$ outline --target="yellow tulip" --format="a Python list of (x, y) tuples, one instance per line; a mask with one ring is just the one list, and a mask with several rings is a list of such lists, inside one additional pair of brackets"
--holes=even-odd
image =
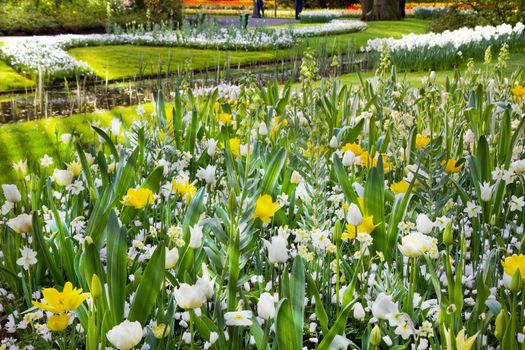
[(525, 282), (525, 255), (519, 254), (521, 255), (513, 255), (509, 257), (505, 258), (505, 259), (502, 263), (502, 265), (504, 269), (505, 274), (511, 277), (515, 274), (516, 270), (518, 270), (519, 269), (522, 281)]
[(417, 149), (421, 149), (426, 147), (430, 142), (430, 138), (426, 136), (418, 134), (417, 136), (416, 134), (416, 142), (415, 140), (416, 147)]
[(269, 195), (260, 195), (256, 202), (256, 207), (253, 216), (254, 219), (260, 218), (263, 222), (270, 223), (272, 218), (276, 212), (280, 209), (280, 205), (272, 200), (272, 197)]
[(393, 183), (392, 184), (390, 187), (390, 188), (394, 194), (406, 193), (408, 191), (409, 185), (406, 181), (402, 180), (401, 181)]
[(31, 302), (33, 305), (43, 310), (58, 314), (77, 309), (90, 295), (89, 293), (82, 293), (82, 289), (74, 288), (71, 282), (66, 282), (62, 292), (60, 292), (54, 288), (46, 288), (42, 290), (42, 293), (46, 304), (36, 301)]
[(49, 317), (47, 323), (47, 327), (53, 332), (61, 332), (67, 328), (69, 324), (69, 316), (67, 313), (63, 313), (58, 315), (53, 315)]
[(141, 188), (137, 189), (129, 188), (127, 193), (124, 197), (122, 202), (125, 206), (129, 206), (138, 209), (142, 209), (147, 205), (153, 203), (154, 199), (154, 193), (150, 190), (145, 188)]
[(155, 338), (157, 339), (161, 339), (168, 335), (169, 335), (170, 329), (171, 328), (167, 325), (163, 323), (161, 323), (156, 326), (152, 328), (152, 332)]
[(230, 149), (233, 156), (236, 157), (239, 155), (240, 151), (240, 139), (236, 137), (230, 139), (229, 142)]
[(446, 339), (447, 349), (453, 349), (452, 344), (455, 339), (455, 349), (458, 350), (470, 350), (472, 347), (479, 333), (479, 332), (468, 338), (466, 337), (465, 333), (466, 333), (465, 329), (460, 330), (454, 340), (453, 336), (450, 331), (445, 327), (444, 330)]
[(357, 156), (361, 155), (364, 151), (361, 146), (355, 143), (346, 143), (342, 148), (342, 152), (351, 151), (353, 152), (355, 156)]
[(180, 196), (185, 198), (187, 202), (191, 201), (191, 200), (196, 193), (197, 192), (197, 188), (187, 180), (179, 180), (176, 179), (172, 180), (172, 185), (174, 192)]
[(232, 123), (232, 115), (228, 113), (220, 113), (218, 117), (218, 120), (223, 124), (227, 125)]
[(458, 166), (457, 163), (458, 161), (454, 159), (450, 159), (445, 163), (444, 161), (443, 164), (445, 164), (445, 172), (449, 174), (457, 173), (458, 172), (462, 169), (463, 165), (463, 163)]
[(355, 238), (357, 233), (364, 233), (371, 234), (378, 225), (378, 224), (374, 225), (373, 220), (373, 216), (366, 216), (365, 218), (364, 216), (361, 224), (357, 226), (349, 224), (348, 223), (345, 227), (346, 229), (341, 236), (342, 239), (353, 239)]

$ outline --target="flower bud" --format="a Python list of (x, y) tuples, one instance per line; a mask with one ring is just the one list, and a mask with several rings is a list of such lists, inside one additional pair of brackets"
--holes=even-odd
[(494, 333), (495, 337), (500, 341), (502, 337), (505, 329), (506, 320), (506, 316), (503, 309), (502, 309), (495, 319), (495, 326)]
[(102, 287), (101, 282), (97, 274), (93, 274), (90, 286), (90, 291), (91, 295), (93, 298), (97, 298), (102, 295)]
[(331, 138), (329, 146), (332, 148), (337, 148), (337, 143), (338, 145), (337, 138), (335, 136), (331, 136), (333, 137)]
[(370, 344), (374, 346), (378, 346), (380, 344), (381, 340), (381, 331), (378, 325), (376, 324), (374, 328), (372, 329), (369, 340)]
[(520, 270), (518, 269), (517, 268), (511, 280), (510, 287), (511, 292), (516, 293), (520, 291), (522, 287), (522, 284)]
[(443, 237), (443, 241), (447, 246), (452, 244), (453, 242), (452, 224), (450, 221), (446, 226), (444, 230)]

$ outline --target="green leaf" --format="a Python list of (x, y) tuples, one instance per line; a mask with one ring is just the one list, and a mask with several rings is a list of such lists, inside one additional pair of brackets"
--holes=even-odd
[(295, 334), (297, 338), (297, 344), (302, 344), (303, 327), (304, 321), (304, 308), (305, 286), (305, 279), (304, 264), (301, 255), (296, 255), (293, 261), (291, 277), (289, 289), (290, 289), (290, 300), (292, 305), (295, 328)]
[(325, 336), (317, 348), (317, 350), (328, 350), (330, 347), (336, 335), (337, 335), (343, 332), (349, 314), (352, 309), (353, 303), (349, 303), (341, 312), (336, 321), (329, 331)]
[(106, 233), (107, 239), (107, 265), (108, 281), (109, 303), (111, 311), (110, 316), (112, 320), (111, 326), (121, 323), (124, 319), (124, 310), (126, 295), (125, 287), (127, 282), (127, 233), (125, 227), (119, 227), (118, 219), (113, 211), (111, 211)]
[(334, 171), (337, 179), (340, 184), (346, 200), (349, 204), (351, 203), (358, 204), (358, 198), (352, 186), (347, 174), (346, 170), (343, 165), (340, 158), (334, 153), (333, 157)]
[(300, 349), (301, 344), (297, 344), (297, 337), (294, 336), (295, 332), (293, 313), (292, 307), (290, 301), (287, 299), (282, 299), (278, 304), (276, 310), (276, 338), (279, 350), (296, 350)]
[(143, 326), (147, 321), (151, 313), (153, 307), (159, 294), (163, 284), (165, 271), (164, 267), (165, 261), (165, 249), (163, 244), (159, 244), (156, 249), (146, 267), (136, 293), (136, 296), (131, 307), (128, 319), (134, 321), (139, 321)]
[(284, 166), (286, 159), (286, 150), (282, 147), (272, 158), (269, 165), (265, 170), (264, 178), (261, 181), (261, 193), (271, 193), (277, 181), (281, 171)]

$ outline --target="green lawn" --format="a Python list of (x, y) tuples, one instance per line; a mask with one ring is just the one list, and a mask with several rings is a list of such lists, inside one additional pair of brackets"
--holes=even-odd
[(14, 69), (7, 65), (4, 61), (0, 61), (0, 92), (5, 92), (14, 90), (18, 90), (32, 87), (35, 83), (29, 79), (24, 77), (16, 72)]
[[(83, 135), (82, 139), (86, 142), (93, 142), (93, 132), (89, 124), (95, 121), (100, 121), (101, 127), (107, 127), (110, 123), (111, 119), (116, 118), (122, 115), (125, 127), (129, 127), (134, 119), (139, 118), (135, 111), (137, 107), (121, 107), (108, 111), (83, 114), (76, 114), (66, 118), (50, 118), (26, 122), (22, 122), (0, 125), (0, 183), (11, 183), (14, 179), (14, 174), (12, 170), (12, 163), (20, 160), (27, 159), (30, 164), (36, 164), (43, 155), (47, 154), (55, 159), (54, 167), (59, 167), (64, 168), (64, 164), (59, 164), (56, 153), (56, 146), (60, 141), (60, 134), (75, 132)], [(145, 106), (148, 113), (152, 112), (153, 108), (151, 104)], [(65, 147), (62, 143), (59, 147)]]
[(255, 62), (266, 62), (274, 60), (284, 53), (281, 51), (232, 51), (206, 50), (176, 47), (160, 47), (119, 45), (117, 46), (102, 46), (74, 48), (69, 51), (72, 56), (88, 63), (99, 77), (106, 78), (106, 73), (109, 80), (127, 77), (139, 76), (141, 69), (144, 75), (154, 75), (160, 72), (166, 72), (169, 66), (170, 71), (176, 71), (183, 68), (186, 61), (191, 62), (191, 67), (196, 70), (213, 69), (219, 65), (223, 68), (229, 56), (231, 66)]
[[(296, 49), (282, 50), (252, 51), (229, 51), (194, 49), (177, 47), (155, 47), (124, 45), (120, 46), (107, 46), (74, 48), (69, 51), (72, 56), (89, 64), (100, 78), (117, 79), (138, 76), (140, 71), (146, 75), (155, 75), (161, 72), (166, 72), (169, 66), (170, 71), (181, 70), (185, 62), (189, 60), (193, 69), (214, 69), (219, 65), (223, 66), (228, 56), (232, 66), (239, 64), (256, 63), (274, 61), (284, 57), (288, 57), (296, 53)], [(395, 36), (399, 37), (404, 34), (411, 33), (424, 33), (427, 29), (429, 21), (409, 19), (399, 22), (383, 21), (369, 22), (369, 28), (363, 32), (316, 37), (303, 39), (301, 45), (308, 45), (319, 51), (324, 50), (324, 45), (329, 50), (345, 50), (349, 47), (357, 51), (371, 38)]]

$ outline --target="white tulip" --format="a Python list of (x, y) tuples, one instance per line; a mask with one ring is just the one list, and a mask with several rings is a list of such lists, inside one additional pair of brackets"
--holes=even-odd
[(196, 285), (190, 285), (185, 283), (181, 283), (179, 287), (173, 291), (177, 305), (183, 309), (187, 310), (199, 308), (206, 302), (206, 297), (200, 287)]
[(335, 149), (336, 147), (337, 149), (338, 141), (337, 143), (337, 138), (334, 136), (332, 136), (332, 137), (329, 144), (330, 147)]
[(268, 134), (268, 129), (265, 123), (263, 122), (261, 122), (259, 126), (259, 134), (263, 136), (264, 136)]
[(432, 238), (420, 232), (413, 232), (401, 238), (401, 243), (398, 247), (402, 254), (407, 257), (418, 257), (432, 250), (434, 245)]
[(21, 195), (16, 185), (12, 184), (2, 184), (2, 189), (5, 197), (8, 202), (16, 203), (21, 201)]
[(361, 321), (365, 318), (366, 314), (366, 313), (361, 303), (359, 302), (355, 303), (352, 308), (353, 310), (353, 314), (354, 318)]
[(203, 180), (208, 184), (213, 186), (216, 182), (215, 174), (216, 170), (216, 166), (210, 165), (209, 163), (205, 169), (201, 167), (197, 172), (196, 175), (199, 179)]
[(418, 231), (424, 234), (426, 234), (430, 233), (433, 229), (435, 225), (435, 223), (429, 219), (429, 217), (425, 214), (419, 214), (417, 217), (416, 222), (416, 226)]
[(141, 325), (139, 321), (131, 322), (126, 320), (119, 324), (115, 326), (107, 332), (107, 338), (112, 345), (116, 348), (120, 350), (127, 350), (131, 349), (140, 343), (143, 333)]
[(355, 163), (356, 159), (355, 154), (351, 151), (349, 150), (344, 153), (342, 162), (344, 166), (351, 166)]
[(215, 155), (217, 147), (217, 140), (213, 139), (208, 139), (207, 142), (207, 154), (211, 157), (213, 157)]
[(195, 249), (200, 248), (202, 245), (202, 234), (203, 236), (202, 227), (198, 224), (196, 224), (196, 225), (190, 228), (190, 238), (189, 247)]
[(480, 187), (481, 196), (481, 200), (485, 202), (489, 202), (491, 200), (492, 196), (492, 192), (493, 188), (490, 184), (489, 182), (484, 182)]
[(176, 266), (177, 262), (178, 262), (179, 256), (178, 248), (176, 246), (172, 249), (165, 248), (165, 269), (170, 269)]
[(361, 224), (363, 220), (363, 218), (361, 212), (359, 208), (356, 204), (352, 203), (351, 203), (348, 210), (347, 216), (347, 220), (350, 225), (357, 226)]
[(468, 129), (465, 133), (464, 137), (464, 141), (469, 144), (473, 144), (475, 141), (475, 136), (472, 130), (470, 129)]
[(371, 309), (372, 313), (375, 318), (380, 319), (386, 320), (390, 314), (394, 313), (398, 313), (398, 308), (397, 304), (393, 302), (392, 297), (382, 292), (376, 297), (376, 299), (373, 304)]
[(61, 136), (61, 142), (67, 145), (68, 144), (73, 140), (72, 134), (68, 133), (63, 133)]
[(202, 267), (203, 273), (202, 277), (199, 277), (196, 282), (196, 286), (200, 289), (206, 298), (208, 300), (212, 298), (214, 293), (214, 285), (215, 279), (211, 280), (208, 272), (206, 264), (203, 263)]
[(31, 232), (33, 229), (32, 220), (32, 216), (26, 213), (18, 215), (18, 216), (7, 221), (7, 225), (14, 231), (17, 233), (24, 233)]
[(252, 319), (253, 315), (251, 311), (238, 311), (234, 312), (229, 312), (225, 313), (224, 317), (226, 325), (229, 326), (251, 326), (252, 322), (251, 317)]
[(62, 186), (66, 186), (71, 184), (73, 180), (74, 175), (71, 171), (67, 170), (63, 170), (55, 169), (52, 176), (54, 180), (58, 185)]
[(118, 137), (120, 135), (121, 129), (121, 124), (120, 120), (114, 118), (114, 119), (111, 120), (111, 124), (110, 129), (111, 133), (114, 137)]
[(270, 293), (266, 292), (265, 292), (260, 295), (259, 300), (257, 304), (257, 313), (259, 317), (265, 320), (267, 320), (273, 318), (275, 314), (275, 302), (274, 298)]
[(292, 173), (290, 181), (293, 184), (298, 184), (304, 181), (303, 180), (303, 179), (299, 172), (298, 173), (295, 169)]
[(268, 251), (269, 259), (271, 263), (285, 263), (288, 259), (288, 255), (287, 240), (281, 236), (275, 236), (271, 238), (271, 243), (266, 240), (263, 240), (264, 244)]

